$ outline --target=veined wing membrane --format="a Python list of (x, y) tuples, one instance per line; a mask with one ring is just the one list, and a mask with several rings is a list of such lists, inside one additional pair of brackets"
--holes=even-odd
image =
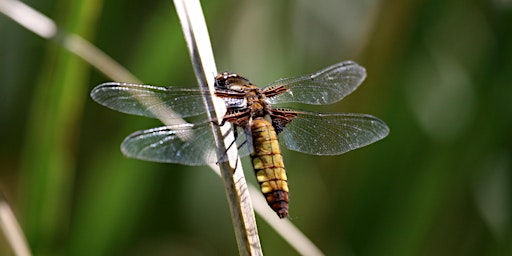
[(364, 68), (360, 66), (356, 63), (351, 61), (346, 61), (331, 66), (317, 72), (297, 78), (288, 78), (275, 81), (263, 88), (264, 92), (265, 91), (280, 87), (287, 89), (285, 92), (269, 98), (271, 104), (287, 103), (291, 102), (316, 105), (331, 104), (340, 100), (355, 90), (362, 82), (366, 76), (366, 72)]
[(309, 112), (290, 110), (299, 114), (288, 124), (280, 135), (285, 146), (290, 149), (296, 151), (314, 155), (338, 155), (368, 145), (385, 137), (389, 134), (389, 129), (385, 123), (379, 119), (373, 116), (364, 114), (344, 113), (339, 113), (321, 114)]
[[(216, 152), (216, 147), (209, 121), (205, 121), (197, 124), (191, 124), (189, 123), (155, 128), (136, 132), (128, 136), (121, 145), (121, 150), (126, 156), (143, 160), (149, 161), (171, 163), (176, 163), (194, 166), (204, 165), (219, 162)], [(248, 150), (242, 147), (239, 153), (240, 157), (248, 155)], [(241, 145), (246, 137), (239, 137), (236, 144)], [(228, 159), (222, 156), (221, 161), (225, 161)]]
[[(126, 113), (154, 118), (171, 118), (196, 116), (205, 113), (206, 109), (202, 98), (204, 94), (209, 96), (209, 92), (191, 88), (168, 87), (112, 82), (107, 82), (99, 85), (92, 90), (91, 97), (97, 102), (105, 106), (118, 111)], [(168, 114), (170, 109), (180, 116), (159, 116)]]

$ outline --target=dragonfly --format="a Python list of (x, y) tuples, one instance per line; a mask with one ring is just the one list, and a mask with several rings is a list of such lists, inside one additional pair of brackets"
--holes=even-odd
[(385, 122), (376, 117), (367, 114), (353, 113), (318, 113), (282, 106), (282, 104), (295, 103), (313, 105), (322, 105), (336, 103), (357, 89), (366, 77), (366, 69), (352, 61), (344, 61), (310, 74), (292, 78), (280, 79), (260, 88), (254, 85), (246, 78), (234, 73), (223, 72), (215, 76), (215, 97), (221, 98), (225, 104), (226, 110), (222, 120), (212, 120), (207, 118), (204, 97), (212, 97), (209, 91), (198, 88), (166, 87), (116, 82), (109, 82), (98, 85), (91, 92), (92, 99), (104, 106), (121, 112), (153, 118), (158, 118), (169, 109), (182, 118), (206, 116), (195, 120), (200, 121), (170, 125), (135, 132), (125, 138), (121, 145), (121, 151), (128, 157), (149, 161), (181, 164), (195, 166), (227, 161), (226, 157), (218, 156), (211, 126), (230, 123), (236, 136), (233, 144), (237, 145), (241, 157), (250, 155), (254, 171), (261, 190), (269, 205), (281, 219), (288, 216), (289, 191), (288, 182), (280, 146), (281, 145), (291, 150), (313, 155), (338, 155), (365, 146), (382, 139), (389, 134), (389, 129)]

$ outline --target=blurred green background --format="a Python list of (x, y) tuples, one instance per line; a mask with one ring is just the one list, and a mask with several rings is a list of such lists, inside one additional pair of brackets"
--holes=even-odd
[[(512, 255), (512, 0), (340, 1), (203, 1), (219, 71), (238, 72), (260, 86), (279, 78), (307, 74), (343, 60), (354, 60), (367, 68), (368, 78), (358, 90), (338, 104), (306, 109), (327, 112), (359, 112), (375, 115), (387, 122), (392, 132), (387, 138), (370, 146), (337, 157), (317, 157), (284, 150), (291, 192), (290, 220), (328, 255)], [(238, 252), (221, 180), (207, 168), (144, 162), (123, 157), (118, 147), (124, 137), (134, 131), (159, 126), (159, 121), (119, 113), (100, 106), (90, 99), (89, 92), (97, 84), (110, 80), (54, 42), (42, 39), (0, 14), (0, 189), (19, 217), (35, 255), (232, 255)], [(172, 1), (71, 1), (67, 0), (41, 1), (31, 0), (24, 2), (54, 19), (61, 28), (85, 37), (121, 63), (146, 83), (157, 85), (196, 86), (188, 54)], [(258, 219), (263, 252), (270, 255), (292, 255), (297, 254), (266, 223)], [(0, 240), (0, 255), (11, 255), (4, 236)], [(245, 175), (254, 183), (250, 167)]]

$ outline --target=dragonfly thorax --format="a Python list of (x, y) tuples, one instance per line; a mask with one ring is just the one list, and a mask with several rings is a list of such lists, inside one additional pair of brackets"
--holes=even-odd
[(227, 110), (224, 121), (232, 122), (236, 125), (244, 127), (252, 120), (269, 115), (271, 111), (271, 107), (269, 102), (263, 91), (259, 87), (255, 86), (247, 79), (236, 74), (224, 72), (216, 76), (215, 86), (216, 88), (216, 95), (224, 100)]
[(271, 109), (270, 104), (260, 88), (252, 85), (246, 86), (246, 91), (247, 107), (250, 113), (250, 117), (253, 119), (260, 117), (265, 117), (270, 113)]

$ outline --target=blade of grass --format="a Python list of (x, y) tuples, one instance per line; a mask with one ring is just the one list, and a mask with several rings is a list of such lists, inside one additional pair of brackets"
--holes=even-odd
[[(176, 10), (180, 19), (196, 76), (201, 87), (210, 89), (212, 97), (205, 98), (209, 116), (213, 120), (222, 120), (223, 115), (226, 111), (222, 101), (216, 101), (213, 75), (217, 73), (211, 45), (203, 13), (199, 1), (174, 0)], [(228, 153), (229, 161), (219, 164), (221, 175), (223, 179), (230, 208), (240, 255), (262, 255), (255, 217), (241, 163), (237, 153), (237, 147), (231, 147)], [(227, 150), (227, 146), (235, 139), (228, 123), (226, 124), (221, 127), (214, 125), (212, 127), (217, 146), (217, 154), (220, 159)], [(237, 166), (236, 170), (231, 166)], [(223, 136), (223, 134), (228, 134), (228, 136)]]
[(32, 255), (27, 243), (26, 239), (20, 226), (11, 208), (4, 198), (2, 194), (0, 194), (0, 228), (3, 232), (9, 243), (15, 255), (22, 256), (28, 256)]

